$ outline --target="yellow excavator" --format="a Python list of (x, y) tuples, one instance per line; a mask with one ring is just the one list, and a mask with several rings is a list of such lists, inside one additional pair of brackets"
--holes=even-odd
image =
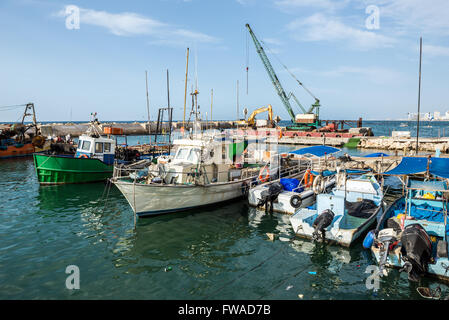
[(247, 120), (243, 120), (237, 121), (237, 124), (242, 125), (246, 125), (249, 127), (256, 127), (255, 116), (263, 112), (268, 112), (268, 124), (267, 122), (268, 127), (273, 127), (274, 123), (273, 118), (273, 114), (272, 107), (273, 106), (269, 105), (266, 107), (262, 107), (257, 109), (253, 111)]

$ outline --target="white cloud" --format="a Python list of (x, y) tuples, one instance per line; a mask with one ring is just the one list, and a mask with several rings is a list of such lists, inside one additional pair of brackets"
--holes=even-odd
[[(188, 42), (209, 43), (218, 42), (217, 38), (198, 32), (176, 27), (169, 24), (134, 13), (129, 12), (117, 13), (112, 13), (104, 11), (98, 11), (90, 9), (80, 8), (80, 25), (91, 25), (101, 27), (106, 29), (111, 33), (118, 36), (132, 36), (145, 35), (153, 37), (157, 41), (162, 42), (166, 41), (183, 43)], [(58, 12), (56, 15), (62, 17), (66, 17), (65, 9)]]
[(80, 9), (80, 23), (103, 27), (109, 30), (112, 34), (120, 36), (125, 36), (145, 34), (154, 34), (163, 27), (166, 27), (167, 25), (158, 21), (133, 13), (128, 13), (128, 12), (116, 14), (103, 11), (97, 11), (89, 9)]
[(331, 42), (336, 41), (347, 41), (345, 43), (360, 49), (366, 49), (378, 47), (390, 47), (396, 42), (395, 39), (382, 35), (377, 32), (359, 29), (346, 25), (337, 18), (333, 17), (329, 17), (322, 14), (315, 14), (306, 18), (300, 18), (293, 21), (287, 25), (287, 29), (291, 31), (293, 38), (299, 41), (327, 41)]
[(436, 56), (449, 56), (449, 47), (440, 46), (430, 45), (424, 45), (423, 43), (423, 55)]
[(263, 41), (263, 42), (270, 45), (280, 46), (283, 45), (283, 42), (277, 39), (271, 38), (265, 38), (261, 40)]
[(365, 67), (351, 66), (341, 66), (334, 69), (327, 71), (318, 72), (318, 74), (324, 77), (339, 77), (351, 75), (354, 77), (359, 77), (366, 81), (372, 82), (378, 84), (385, 84), (398, 83), (404, 80), (405, 78), (402, 73), (394, 70), (382, 67), (370, 66)]
[(377, 4), (380, 8), (380, 19), (389, 18), (399, 27), (409, 32), (412, 30), (418, 30), (421, 32), (443, 35), (449, 35), (449, 1), (445, 0), (433, 0), (429, 1), (415, 0), (367, 0), (364, 2), (371, 4)]

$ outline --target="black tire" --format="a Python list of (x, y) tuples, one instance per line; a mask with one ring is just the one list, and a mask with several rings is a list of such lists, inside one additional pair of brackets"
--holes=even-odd
[(302, 203), (302, 201), (301, 197), (297, 195), (293, 195), (290, 199), (290, 205), (294, 208), (296, 209), (300, 207)]

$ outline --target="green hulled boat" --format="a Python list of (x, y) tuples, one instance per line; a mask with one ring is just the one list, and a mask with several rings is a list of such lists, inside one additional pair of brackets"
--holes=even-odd
[[(112, 177), (115, 154), (116, 141), (109, 136), (104, 136), (94, 122), (91, 122), (91, 126), (86, 133), (80, 136), (77, 149), (75, 155), (66, 155), (62, 154), (56, 155), (45, 153), (37, 153), (33, 154), (35, 169), (40, 184), (55, 184), (84, 183), (102, 181)], [(110, 130), (115, 128), (105, 128), (109, 129), (108, 134), (115, 133)]]
[(51, 155), (37, 153), (33, 155), (35, 168), (39, 183), (42, 184), (56, 184), (79, 183), (102, 181), (112, 177), (113, 169), (113, 164), (107, 164), (99, 159), (93, 158), (77, 158), (73, 156)]

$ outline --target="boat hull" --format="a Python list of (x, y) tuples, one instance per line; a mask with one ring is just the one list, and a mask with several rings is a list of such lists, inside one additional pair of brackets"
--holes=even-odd
[[(375, 213), (361, 224), (354, 228), (340, 228), (339, 226), (343, 219), (348, 219), (347, 216), (340, 215), (326, 231), (326, 241), (330, 243), (337, 244), (342, 246), (349, 247), (364, 233), (373, 225), (377, 217), (383, 213), (383, 209), (380, 205)], [(313, 217), (317, 215), (317, 210), (303, 209), (289, 219), (297, 236), (308, 239), (312, 239), (312, 235), (315, 231), (311, 224), (307, 221), (309, 220), (313, 223)]]
[[(449, 267), (449, 259), (446, 257), (440, 257), (434, 256), (434, 263), (429, 263), (426, 275), (437, 278), (444, 281), (449, 281), (449, 270), (446, 268)], [(393, 250), (389, 252), (386, 260), (385, 267), (399, 269), (404, 267), (404, 262), (402, 259), (401, 249), (402, 245), (400, 242)], [(379, 231), (385, 228), (386, 221), (395, 215), (395, 210), (403, 209), (406, 204), (406, 198), (403, 196), (393, 202), (386, 211), (384, 216), (378, 221), (379, 225)], [(441, 237), (444, 233), (444, 231), (440, 232), (435, 232), (436, 228), (432, 228), (432, 222), (424, 220), (405, 220), (405, 225), (417, 223), (424, 227), (425, 231), (433, 230), (432, 234), (434, 235), (439, 234)], [(383, 252), (373, 244), (371, 247), (371, 251), (378, 264), (380, 263)]]
[(35, 168), (39, 183), (42, 185), (63, 184), (85, 183), (103, 181), (111, 177), (113, 172), (113, 165), (107, 165), (98, 159), (84, 158), (79, 158), (40, 154), (34, 154), (33, 157)]
[[(292, 215), (299, 209), (309, 207), (315, 203), (316, 195), (310, 188), (300, 193), (289, 191), (282, 191), (279, 195), (277, 201), (273, 202), (273, 211), (285, 214)], [(269, 184), (257, 186), (249, 190), (248, 199), (248, 203), (252, 206), (257, 207), (258, 203), (261, 198), (261, 193), (266, 190)], [(296, 208), (291, 205), (290, 200), (294, 195), (298, 195), (302, 201), (300, 206)], [(335, 178), (325, 183), (325, 189), (328, 190), (335, 185)], [(264, 209), (266, 205), (258, 207)]]
[(119, 180), (113, 182), (126, 198), (132, 209), (140, 217), (183, 211), (199, 207), (207, 206), (227, 201), (244, 196), (244, 188), (242, 188), (243, 181), (205, 185), (167, 185), (145, 184), (129, 182)]
[(0, 159), (14, 158), (18, 157), (31, 156), (35, 151), (35, 147), (30, 143), (22, 145), (12, 145), (6, 146), (6, 150), (0, 149)]
[[(434, 264), (428, 264), (428, 268), (426, 274), (426, 275), (437, 278), (444, 281), (449, 281), (449, 275), (447, 271), (447, 266), (449, 266), (449, 258), (437, 258)], [(399, 269), (404, 267), (404, 262), (401, 258), (400, 247), (398, 247), (393, 253), (389, 253), (387, 258), (386, 267), (391, 268)], [(375, 258), (377, 263), (379, 263), (381, 259), (381, 254), (380, 249), (376, 248), (374, 246), (370, 249)]]

